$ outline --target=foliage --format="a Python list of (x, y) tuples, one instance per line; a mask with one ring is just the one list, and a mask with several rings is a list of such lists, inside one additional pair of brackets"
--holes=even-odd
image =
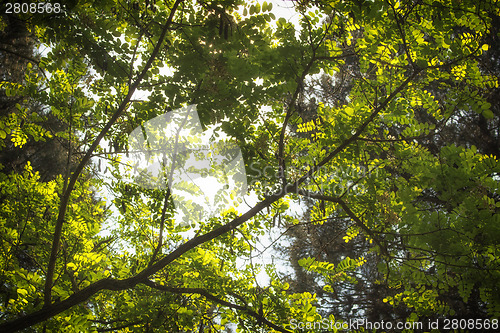
[[(348, 295), (345, 285), (358, 284), (363, 292), (382, 286), (380, 298), (389, 306), (407, 309), (389, 317), (405, 321), (452, 316), (496, 317), (500, 316), (498, 242), (499, 236), (498, 155), (468, 141), (462, 145), (449, 137), (464, 115), (480, 120), (487, 132), (497, 123), (500, 110), (491, 97), (498, 93), (498, 72), (485, 69), (492, 36), (492, 23), (500, 14), (497, 3), (402, 1), (302, 1), (295, 6), (301, 20), (297, 25), (275, 16), (272, 3), (237, 1), (71, 1), (59, 13), (3, 15), (0, 25), (12, 43), (0, 49), (14, 75), (2, 75), (0, 122), (1, 156), (0, 191), (2, 331), (194, 331), (291, 332), (293, 322), (344, 321), (322, 306), (325, 296)], [(123, 154), (129, 153), (128, 134), (165, 112), (196, 103), (204, 129), (216, 125), (242, 149), (251, 191), (259, 201), (242, 214), (230, 207), (218, 216), (185, 224), (176, 219), (182, 207), (174, 207), (169, 189), (146, 189), (130, 182), (130, 172), (123, 171)], [(352, 254), (331, 256), (320, 253), (295, 254), (296, 270), (308, 270), (322, 286), (321, 295), (314, 290), (293, 290), (293, 283), (276, 268), (257, 264), (251, 260), (260, 236), (273, 231), (297, 230), (305, 225), (320, 226), (340, 220), (344, 229), (334, 229), (336, 239), (355, 245)], [(51, 146), (59, 165), (47, 178), (40, 175), (46, 171), (32, 151)], [(35, 44), (46, 52), (21, 55), (14, 48), (21, 39), (26, 50)], [(308, 203), (302, 221), (294, 217), (289, 208), (303, 208), (302, 202)], [(255, 276), (263, 267), (271, 280), (265, 287)], [(22, 162), (6, 158), (15, 151), (26, 157)], [(105, 173), (98, 165), (109, 160)]]

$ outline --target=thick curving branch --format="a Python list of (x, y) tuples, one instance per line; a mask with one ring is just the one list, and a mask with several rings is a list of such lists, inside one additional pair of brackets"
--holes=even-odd
[(282, 191), (266, 198), (244, 214), (229, 223), (200, 236), (193, 238), (180, 246), (172, 252), (148, 267), (134, 276), (126, 279), (115, 279), (109, 278), (100, 280), (75, 293), (63, 301), (46, 306), (40, 310), (6, 323), (0, 325), (0, 332), (15, 332), (29, 327), (49, 319), (54, 316), (72, 307), (84, 302), (97, 293), (103, 290), (117, 291), (134, 288), (137, 284), (146, 282), (148, 278), (190, 250), (221, 235), (226, 233), (247, 221), (259, 212), (273, 203), (289, 192)]

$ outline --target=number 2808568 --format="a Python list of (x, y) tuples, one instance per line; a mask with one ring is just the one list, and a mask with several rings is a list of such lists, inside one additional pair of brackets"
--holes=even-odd
[(27, 13), (36, 14), (43, 14), (60, 13), (64, 10), (60, 3), (40, 3), (5, 3), (5, 14), (18, 14), (22, 13), (27, 14)]

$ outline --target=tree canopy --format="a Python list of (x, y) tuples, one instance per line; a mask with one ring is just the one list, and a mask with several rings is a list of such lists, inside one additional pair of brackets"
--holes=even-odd
[[(0, 331), (5, 332), (253, 332), (334, 331), (352, 319), (409, 323), (465, 319), (465, 329), (497, 329), (500, 312), (500, 191), (499, 187), (500, 123), (500, 7), (497, 1), (408, 0), (296, 1), (115, 0), (93, 1), (71, 0), (58, 7), (38, 6), (0, 16)], [(198, 199), (177, 200), (170, 186), (143, 186), (126, 158), (137, 148), (129, 139), (134, 136), (151, 154), (153, 141), (161, 146), (175, 140), (170, 168), (163, 166), (164, 175), (177, 166), (193, 173), (189, 158), (216, 160), (211, 154), (226, 154), (232, 157), (201, 169), (200, 178), (209, 174), (224, 182), (229, 162), (240, 148), (248, 191), (254, 202), (232, 187), (217, 194), (224, 207), (209, 215), (190, 214), (203, 208)], [(196, 135), (167, 137), (151, 123), (175, 110), (196, 110), (200, 127), (214, 137), (223, 136), (226, 144), (213, 147), (209, 154), (180, 155), (179, 144), (198, 144)], [(279, 235), (277, 250), (288, 258), (294, 274), (255, 261), (256, 243), (268, 234)], [(293, 6), (298, 20), (280, 17), (279, 6)], [(180, 184), (195, 197), (200, 193), (190, 182)], [(267, 285), (255, 276), (263, 269), (270, 278)], [(172, 186), (173, 170), (165, 181)]]

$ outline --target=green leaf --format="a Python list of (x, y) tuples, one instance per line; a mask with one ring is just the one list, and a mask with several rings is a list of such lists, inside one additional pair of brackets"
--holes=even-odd
[(17, 293), (22, 296), (25, 297), (23, 296), (27, 296), (28, 292), (26, 289), (20, 288), (18, 290), (17, 288)]
[(491, 104), (487, 102), (486, 102), (481, 105), (481, 109), (486, 110), (486, 109), (490, 109), (491, 108)]
[(487, 110), (483, 110), (482, 115), (487, 119), (493, 119), (494, 117), (494, 113), (489, 109), (485, 109)]
[(354, 108), (350, 106), (347, 106), (344, 110), (347, 115), (352, 116), (354, 113)]

